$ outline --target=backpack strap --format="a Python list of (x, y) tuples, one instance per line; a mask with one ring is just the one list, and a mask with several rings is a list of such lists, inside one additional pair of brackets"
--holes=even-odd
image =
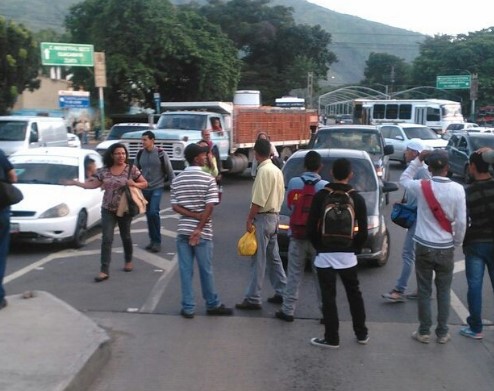
[(421, 180), (421, 187), (426, 201), (431, 211), (441, 227), (447, 232), (452, 233), (452, 227), (451, 223), (447, 218), (441, 206), (433, 193), (431, 184), (430, 180)]
[(141, 166), (139, 162), (141, 156), (143, 151), (143, 149), (140, 149), (138, 152), (134, 161), (135, 161), (136, 165), (140, 170), (141, 168)]

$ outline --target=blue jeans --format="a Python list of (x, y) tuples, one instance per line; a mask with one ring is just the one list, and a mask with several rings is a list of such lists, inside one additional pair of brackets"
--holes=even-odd
[(124, 259), (126, 263), (132, 261), (133, 248), (130, 231), (132, 218), (127, 214), (119, 218), (115, 213), (103, 208), (101, 211), (102, 219), (101, 223), (102, 227), (101, 261), (101, 272), (109, 275), (109, 267), (111, 260), (112, 246), (115, 226), (118, 224), (124, 252)]
[(450, 292), (454, 266), (454, 248), (442, 249), (437, 249), (424, 246), (416, 242), (416, 261), (415, 265), (418, 291), (417, 292), (419, 327), (418, 334), (425, 335), (429, 335), (432, 324), (431, 315), (431, 301), (433, 273), (435, 273), (435, 282), (437, 298), (437, 326), (435, 331), (437, 336), (440, 337), (447, 335), (449, 329), (447, 324), (449, 316), (450, 306)]
[(5, 274), (7, 257), (8, 256), (10, 240), (10, 207), (7, 207), (0, 210), (0, 302), (4, 299), (5, 295), (5, 291), (3, 285), (3, 279)]
[(151, 244), (161, 244), (161, 229), (160, 208), (160, 204), (163, 192), (163, 188), (151, 189), (153, 190), (146, 189), (142, 190), (144, 196), (148, 203), (146, 207), (146, 216), (147, 220), (148, 232)]
[(395, 288), (396, 291), (403, 293), (405, 293), (408, 283), (409, 278), (412, 272), (415, 261), (415, 244), (413, 238), (415, 231), (416, 224), (413, 224), (407, 231), (404, 242), (402, 250), (402, 260), (403, 264), (400, 276), (397, 281)]
[(353, 330), (358, 339), (365, 339), (368, 334), (368, 330), (366, 326), (366, 316), (364, 303), (359, 286), (359, 282), (357, 274), (357, 266), (348, 268), (343, 269), (325, 268), (316, 268), (320, 285), (322, 300), (322, 308), (325, 326), (325, 332), (324, 336), (327, 341), (332, 344), (339, 344), (339, 322), (338, 311), (336, 301), (336, 277), (338, 273), (344, 286), (351, 313)]
[(482, 332), (482, 318), (481, 314), (482, 308), (482, 290), (485, 266), (487, 266), (488, 273), (490, 278), (491, 284), (494, 290), (494, 243), (476, 243), (464, 246), (466, 276), (468, 285), (467, 301), (470, 315), (467, 319), (467, 322), (473, 332), (478, 333)]
[(203, 299), (205, 300), (207, 309), (212, 309), (218, 307), (221, 303), (216, 292), (214, 279), (212, 262), (213, 252), (213, 242), (210, 240), (201, 239), (198, 245), (194, 246), (189, 246), (189, 236), (180, 234), (176, 238), (176, 242), (181, 284), (182, 303), (181, 303), (183, 311), (187, 313), (194, 313), (195, 307), (195, 301), (193, 285), (194, 257), (197, 261), (201, 285)]
[(282, 311), (288, 315), (293, 315), (295, 310), (296, 303), (298, 300), (300, 283), (303, 277), (307, 260), (310, 260), (314, 278), (319, 308), (322, 308), (319, 284), (317, 278), (317, 273), (313, 262), (316, 255), (316, 252), (309, 240), (296, 239), (291, 237), (289, 241), (287, 275), (287, 281), (283, 295)]
[(286, 283), (286, 276), (279, 253), (277, 238), (277, 230), (279, 217), (278, 214), (265, 213), (267, 214), (257, 214), (254, 223), (256, 231), (256, 238), (258, 246), (256, 254), (251, 257), (251, 263), (250, 270), (251, 274), (250, 281), (245, 293), (245, 299), (254, 304), (261, 304), (262, 300), (261, 293), (266, 271), (267, 271), (272, 286), (276, 294), (282, 296)]

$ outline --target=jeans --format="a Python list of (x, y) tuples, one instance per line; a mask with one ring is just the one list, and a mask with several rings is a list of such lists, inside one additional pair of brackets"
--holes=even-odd
[(313, 262), (316, 255), (316, 252), (309, 240), (294, 239), (292, 236), (289, 241), (287, 275), (287, 281), (283, 295), (282, 312), (288, 315), (293, 315), (295, 310), (296, 303), (298, 299), (300, 283), (303, 277), (307, 260), (310, 260), (316, 288), (316, 292), (319, 304), (319, 308), (322, 308), (319, 284), (317, 280), (317, 274)]
[(5, 274), (7, 257), (8, 256), (10, 240), (10, 207), (5, 207), (7, 208), (0, 209), (0, 302), (5, 298), (5, 291), (3, 285), (3, 279)]
[(101, 272), (109, 275), (109, 267), (111, 260), (112, 246), (115, 226), (118, 224), (124, 252), (125, 263), (132, 262), (133, 248), (130, 231), (132, 218), (127, 214), (119, 218), (115, 213), (103, 208), (101, 211), (102, 217), (101, 225), (102, 225), (101, 263)]
[(325, 340), (332, 344), (339, 344), (339, 322), (338, 311), (336, 301), (336, 277), (338, 273), (345, 288), (352, 318), (353, 329), (355, 334), (358, 339), (365, 339), (369, 333), (365, 323), (366, 317), (364, 303), (359, 286), (359, 281), (357, 275), (357, 266), (353, 267), (344, 269), (324, 268), (316, 268), (320, 285), (322, 300), (322, 308), (325, 326)]
[(486, 265), (492, 286), (494, 290), (494, 243), (476, 243), (464, 246), (466, 276), (468, 285), (467, 301), (470, 315), (467, 319), (467, 322), (473, 332), (478, 333), (482, 332), (482, 318), (481, 314), (482, 308), (482, 289), (484, 276), (484, 272)]
[(416, 224), (413, 224), (407, 231), (404, 242), (402, 250), (402, 260), (403, 264), (400, 276), (397, 281), (395, 288), (395, 290), (401, 293), (405, 293), (408, 283), (409, 278), (412, 272), (413, 267), (415, 262), (415, 244), (413, 238), (415, 231)]
[(435, 282), (437, 298), (437, 326), (435, 331), (437, 336), (440, 337), (447, 335), (449, 329), (447, 324), (449, 316), (450, 306), (450, 292), (454, 266), (453, 256), (454, 254), (454, 248), (442, 249), (437, 249), (424, 246), (416, 242), (416, 261), (415, 265), (418, 291), (417, 293), (419, 326), (418, 334), (425, 335), (429, 335), (432, 324), (431, 315), (431, 298), (433, 273), (435, 273)]
[(199, 245), (193, 246), (189, 245), (189, 235), (177, 235), (176, 240), (177, 251), (181, 284), (182, 306), (182, 310), (187, 313), (194, 313), (195, 307), (195, 301), (193, 285), (194, 257), (197, 261), (201, 285), (203, 299), (205, 300), (207, 309), (212, 309), (218, 307), (221, 303), (216, 292), (214, 279), (212, 262), (213, 252), (213, 242), (210, 240), (200, 239)]
[(146, 209), (146, 216), (147, 220), (148, 232), (151, 244), (161, 244), (161, 227), (160, 208), (160, 204), (163, 192), (163, 188), (151, 189), (153, 190), (146, 189), (142, 190), (143, 195), (148, 202)]
[(262, 300), (261, 293), (266, 271), (267, 271), (271, 284), (276, 294), (282, 296), (286, 283), (286, 276), (279, 253), (277, 238), (277, 230), (279, 218), (278, 214), (270, 213), (264, 214), (257, 214), (254, 223), (256, 231), (257, 249), (256, 254), (251, 257), (250, 275), (250, 282), (245, 293), (245, 298), (250, 302), (256, 304), (261, 304)]

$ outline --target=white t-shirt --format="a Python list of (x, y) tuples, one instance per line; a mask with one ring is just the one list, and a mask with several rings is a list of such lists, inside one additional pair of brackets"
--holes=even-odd
[(334, 252), (330, 253), (319, 253), (316, 257), (314, 261), (314, 266), (321, 268), (326, 268), (343, 269), (350, 268), (357, 265), (357, 256), (352, 252)]

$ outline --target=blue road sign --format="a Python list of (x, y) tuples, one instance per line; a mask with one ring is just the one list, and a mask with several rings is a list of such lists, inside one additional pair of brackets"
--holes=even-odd
[(89, 96), (81, 96), (63, 95), (59, 95), (59, 107), (62, 108), (89, 108)]

